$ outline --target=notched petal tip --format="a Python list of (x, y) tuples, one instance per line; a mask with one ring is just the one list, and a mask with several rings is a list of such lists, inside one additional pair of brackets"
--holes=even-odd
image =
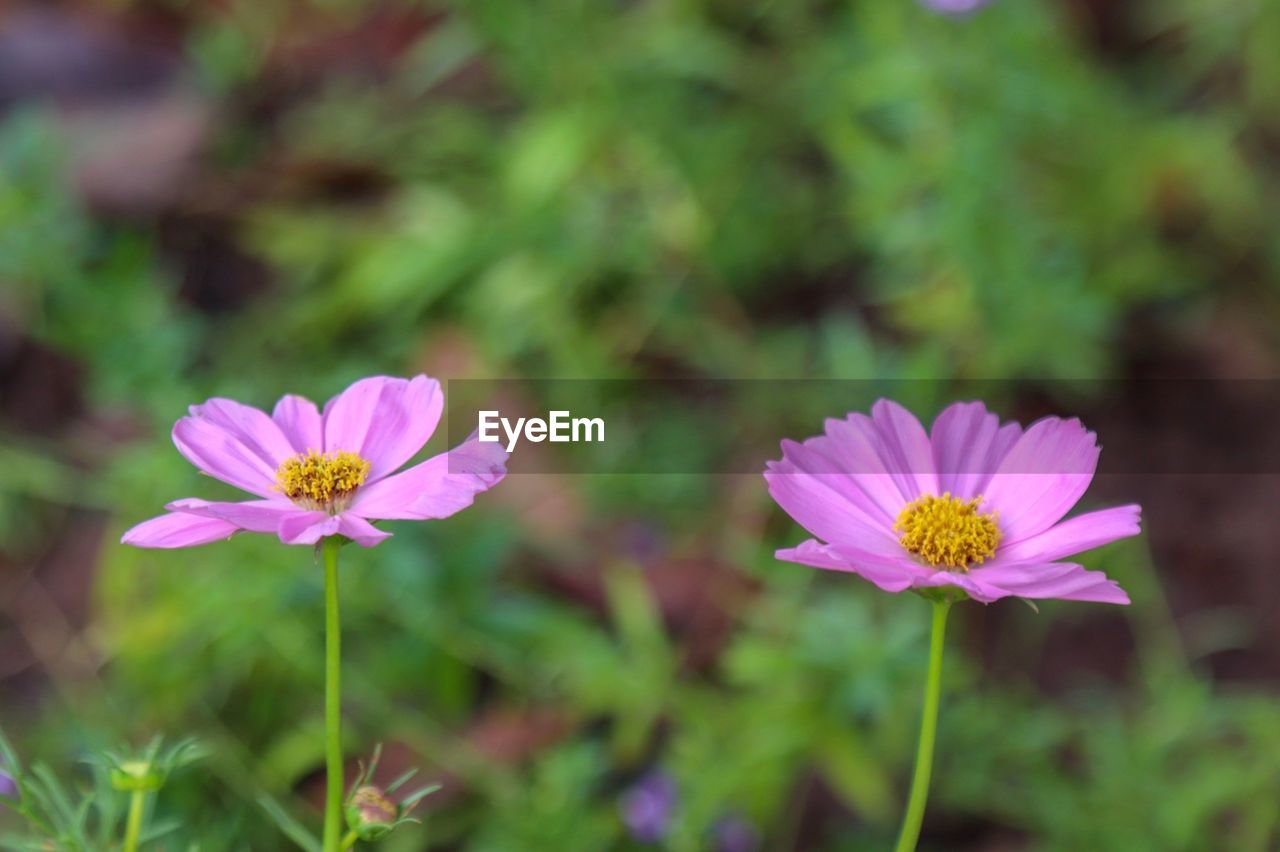
[(370, 483), (393, 473), (425, 445), (437, 428), (443, 409), (443, 395), (438, 381), (420, 373), (411, 379), (377, 376), (361, 379), (330, 400), (323, 412), (325, 450), (345, 450), (359, 454), (371, 462)]

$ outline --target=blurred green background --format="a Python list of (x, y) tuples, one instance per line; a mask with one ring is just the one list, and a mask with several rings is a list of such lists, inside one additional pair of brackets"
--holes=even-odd
[[(0, 2), (0, 721), (21, 753), (73, 777), (85, 752), (162, 733), (197, 736), (213, 754), (165, 788), (158, 811), (185, 824), (163, 849), (289, 849), (258, 801), (265, 793), (312, 827), (321, 793), (321, 580), (311, 553), (258, 535), (176, 553), (122, 548), (119, 533), (175, 498), (216, 493), (174, 450), (166, 433), (187, 405), (217, 394), (268, 407), (285, 391), (325, 399), (362, 374), (420, 372), (446, 378), (1014, 378), (1003, 412), (1064, 408), (1098, 427), (1178, 436), (1178, 424), (1087, 399), (1055, 400), (1044, 379), (1273, 378), (1280, 360), (1280, 2), (1001, 0), (957, 16), (907, 0), (500, 0), (442, 4), (401, 0), (70, 0), (60, 3)], [(452, 520), (393, 524), (394, 539), (344, 560), (347, 749), (353, 761), (384, 742), (388, 778), (413, 765), (444, 786), (388, 850), (882, 850), (893, 841), (914, 749), (928, 612), (921, 600), (773, 560), (773, 549), (804, 537), (752, 476), (524, 476), (513, 476)], [(967, 605), (954, 622), (934, 788), (921, 848), (944, 850), (1263, 850), (1280, 848), (1280, 543), (1274, 534), (1277, 476), (1124, 477), (1102, 480), (1085, 502), (1143, 501), (1147, 534), (1083, 559), (1126, 585), (1136, 604), (1122, 611), (1082, 603)], [(660, 839), (638, 837), (626, 805), (655, 784), (663, 789)]]

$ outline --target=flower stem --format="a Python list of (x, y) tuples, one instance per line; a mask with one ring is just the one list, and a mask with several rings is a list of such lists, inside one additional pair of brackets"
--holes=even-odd
[(940, 699), (942, 666), (946, 623), (951, 600), (934, 600), (929, 663), (924, 696), (923, 711), (914, 774), (907, 807), (895, 852), (913, 852), (916, 847), (924, 814), (930, 781)]
[(341, 850), (345, 851), (350, 849), (354, 846), (358, 839), (358, 836), (354, 830), (352, 830), (344, 837), (341, 846)]
[(326, 648), (325, 683), (325, 712), (327, 789), (324, 815), (323, 852), (341, 852), (342, 804), (344, 793), (344, 765), (341, 741), (341, 652), (338, 563), (339, 537), (325, 537), (322, 547), (325, 572)]
[(127, 817), (125, 836), (122, 848), (124, 852), (136, 852), (140, 838), (146, 795), (146, 790), (135, 790), (131, 793), (129, 809)]

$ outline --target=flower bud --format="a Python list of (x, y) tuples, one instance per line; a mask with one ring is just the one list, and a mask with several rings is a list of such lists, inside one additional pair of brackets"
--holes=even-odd
[(12, 800), (18, 799), (19, 794), (19, 789), (16, 781), (14, 777), (4, 770), (0, 768), (0, 798), (6, 798)]
[(377, 840), (389, 833), (396, 825), (401, 815), (400, 807), (386, 797), (380, 789), (370, 784), (356, 788), (349, 799), (346, 808), (346, 818), (349, 826), (361, 840)]
[(109, 774), (111, 785), (115, 790), (127, 792), (145, 791), (149, 792), (159, 790), (165, 781), (165, 773), (148, 760), (130, 760), (121, 762), (110, 768)]

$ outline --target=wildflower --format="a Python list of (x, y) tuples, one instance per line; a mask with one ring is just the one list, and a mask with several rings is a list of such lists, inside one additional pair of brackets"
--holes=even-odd
[(783, 459), (768, 463), (765, 475), (773, 499), (816, 538), (777, 552), (778, 558), (826, 569), (854, 572), (890, 593), (913, 588), (933, 602), (930, 649), (915, 770), (895, 852), (913, 852), (918, 841), (928, 794), (940, 702), (946, 621), (952, 602), (968, 597), (988, 603), (1009, 595), (1129, 604), (1127, 593), (1104, 575), (1060, 559), (1138, 533), (1140, 508), (1132, 505), (1092, 512), (1062, 521), (1091, 483), (1100, 452), (1096, 439), (1077, 419), (1043, 418), (1024, 430), (1018, 423), (1002, 423), (979, 402), (952, 404), (937, 417), (929, 434), (912, 414), (896, 403), (881, 399), (868, 416), (851, 412), (844, 420), (828, 419), (824, 434), (801, 442), (783, 441)]
[(713, 826), (711, 832), (715, 852), (757, 852), (761, 847), (760, 834), (754, 826), (740, 815), (730, 814), (719, 819)]
[(773, 499), (816, 538), (777, 552), (777, 558), (825, 569), (854, 572), (890, 593), (913, 589), (932, 594), (961, 594), (986, 603), (1005, 597), (1052, 598), (1128, 604), (1128, 594), (1103, 574), (1062, 559), (1139, 532), (1140, 507), (1129, 505), (1090, 512), (1062, 521), (1091, 483), (1100, 452), (1095, 436), (1074, 419), (1045, 418), (1024, 429), (1016, 423), (1002, 423), (979, 402), (952, 404), (937, 417), (929, 434), (912, 414), (892, 401), (879, 400), (868, 416), (858, 413), (825, 422), (825, 433), (802, 442), (783, 441), (783, 459), (769, 463), (765, 475)]
[(410, 379), (375, 377), (359, 380), (327, 403), (322, 413), (313, 402), (298, 396), (284, 396), (270, 414), (228, 399), (215, 398), (194, 407), (174, 425), (173, 440), (179, 451), (201, 471), (259, 497), (245, 502), (213, 502), (191, 497), (167, 504), (168, 513), (137, 525), (124, 534), (122, 542), (142, 547), (179, 548), (225, 539), (240, 531), (275, 533), (285, 544), (310, 545), (330, 536), (343, 536), (369, 548), (391, 535), (369, 522), (379, 520), (444, 518), (470, 505), (476, 494), (493, 486), (505, 475), (506, 453), (498, 445), (470, 439), (454, 449), (396, 473), (427, 442), (440, 420), (444, 400), (438, 381), (422, 375)]
[(923, 6), (939, 13), (950, 15), (963, 15), (971, 13), (988, 4), (989, 0), (920, 0)]
[(17, 800), (19, 793), (19, 789), (15, 778), (3, 769), (0, 769), (0, 799), (4, 799)]
[(673, 780), (663, 772), (651, 772), (645, 776), (623, 795), (620, 806), (623, 821), (635, 839), (644, 843), (658, 843), (669, 831), (677, 801), (677, 792)]

